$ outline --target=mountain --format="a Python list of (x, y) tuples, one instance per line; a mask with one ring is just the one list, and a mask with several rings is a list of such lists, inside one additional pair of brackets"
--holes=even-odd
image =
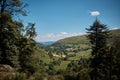
[(37, 43), (41, 46), (49, 46), (55, 43), (55, 41), (49, 41), (47, 42), (39, 42)]

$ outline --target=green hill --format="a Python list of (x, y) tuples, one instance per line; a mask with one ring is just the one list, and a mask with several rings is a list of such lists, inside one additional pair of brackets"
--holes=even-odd
[[(82, 35), (80, 36), (75, 36), (66, 38), (59, 40), (54, 44), (52, 45), (55, 46), (58, 44), (64, 45), (73, 44), (89, 44), (89, 41), (86, 36), (88, 35)], [(120, 29), (115, 29), (117, 30), (111, 30), (110, 33), (111, 38), (109, 38), (110, 41), (119, 37), (120, 37)]]
[[(60, 52), (59, 53), (63, 52), (61, 53), (78, 53), (82, 51), (85, 51), (90, 50), (91, 46), (91, 44), (90, 44), (88, 39), (87, 38), (87, 33), (86, 35), (76, 36), (70, 37), (63, 39), (59, 40), (56, 42), (51, 46), (54, 52), (55, 51), (59, 51), (56, 53)], [(115, 29), (117, 30), (110, 30), (110, 38), (108, 38), (108, 44), (111, 44), (113, 41), (114, 40), (118, 38), (120, 38), (120, 29)]]
[(111, 30), (112, 37), (113, 36), (120, 36), (120, 29), (115, 29), (117, 30)]
[(120, 29), (115, 29), (117, 30), (111, 30), (110, 35), (111, 33), (111, 37), (112, 38), (108, 39), (109, 44), (110, 43), (119, 38), (120, 38)]
[(87, 35), (84, 35), (80, 36), (76, 36), (70, 37), (63, 39), (62, 39), (56, 42), (59, 43), (60, 43), (64, 45), (71, 44), (88, 44), (89, 41), (88, 40), (86, 36)]

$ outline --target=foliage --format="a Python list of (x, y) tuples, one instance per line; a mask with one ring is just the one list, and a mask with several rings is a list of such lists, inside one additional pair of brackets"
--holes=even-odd
[(35, 55), (36, 43), (33, 39), (36, 35), (35, 28), (35, 24), (31, 23), (28, 24), (27, 28), (25, 28), (25, 27), (22, 22), (21, 22), (14, 17), (17, 15), (21, 15), (26, 16), (26, 11), (23, 9), (28, 5), (24, 4), (21, 0), (0, 0), (0, 31), (0, 64), (7, 64), (18, 69), (20, 68), (22, 71), (23, 72), (33, 73), (32, 74), (36, 71), (37, 66), (38, 68), (38, 63), (33, 65), (36, 61), (33, 56)]
[[(35, 51), (35, 42), (31, 40), (29, 40), (27, 38), (24, 38), (20, 41), (20, 44), (21, 46), (19, 46), (20, 47), (20, 51), (22, 52), (19, 55), (20, 66), (21, 66), (21, 69), (22, 71), (26, 71), (27, 70), (28, 72), (33, 73), (36, 71), (36, 67), (37, 67), (37, 65), (35, 65), (34, 63), (36, 62), (34, 60), (32, 55), (34, 55), (34, 51)], [(25, 47), (24, 45), (26, 45)], [(34, 64), (34, 65), (33, 64)], [(35, 66), (36, 66), (36, 67)]]
[(77, 80), (77, 74), (73, 71), (67, 71), (65, 75), (64, 74), (65, 80)]
[(16, 57), (18, 56), (12, 56), (14, 55), (18, 55), (19, 52), (18, 47), (18, 42), (21, 36), (22, 36), (21, 32), (22, 32), (23, 25), (22, 23), (18, 21), (13, 18), (14, 17), (16, 13), (21, 14), (25, 13), (24, 12), (24, 10), (20, 9), (24, 6), (26, 6), (19, 1), (21, 0), (0, 0), (0, 6), (1, 4), (0, 13), (0, 33), (1, 31), (0, 38), (0, 57), (1, 55), (0, 60), (0, 64), (8, 64), (12, 66), (15, 66), (15, 62), (14, 64), (12, 60), (11, 61), (12, 57), (18, 58)]
[(92, 80), (90, 79), (89, 70), (90, 72), (89, 68), (84, 68), (81, 70), (80, 71), (77, 76), (77, 80)]
[(26, 80), (26, 74), (24, 73), (16, 73), (16, 75), (10, 80)]
[(54, 76), (50, 76), (49, 75), (48, 80), (64, 80), (64, 77), (61, 75), (52, 75)]
[(44, 78), (48, 76), (46, 73), (42, 72), (37, 72), (33, 75), (35, 78), (35, 80), (44, 80)]
[[(90, 67), (92, 68), (92, 71), (90, 72), (91, 80), (98, 80), (103, 79), (101, 80), (105, 79), (107, 80), (106, 77), (106, 76), (109, 74), (104, 72), (106, 68), (104, 70), (104, 67), (106, 67), (106, 61), (107, 55), (106, 57), (107, 51), (107, 39), (109, 36), (108, 27), (107, 29), (106, 25), (102, 24), (96, 19), (92, 26), (91, 25), (89, 29), (87, 29), (89, 34), (88, 37), (90, 41), (90, 42), (92, 45), (92, 55)], [(106, 71), (108, 71), (107, 69)]]
[(109, 63), (110, 74), (109, 75), (110, 79), (115, 80), (116, 80), (120, 79), (120, 75), (119, 77), (120, 73), (120, 66), (119, 68), (120, 64), (120, 43), (119, 45), (120, 41), (120, 39), (118, 36), (118, 38), (114, 40), (113, 44), (111, 45), (110, 52), (110, 59), (108, 60), (112, 63)]

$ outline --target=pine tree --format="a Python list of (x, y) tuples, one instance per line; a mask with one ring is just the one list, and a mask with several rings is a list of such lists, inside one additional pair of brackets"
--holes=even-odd
[(92, 45), (92, 55), (90, 67), (92, 68), (91, 73), (90, 71), (91, 80), (103, 80), (105, 78), (106, 74), (106, 73), (103, 72), (104, 70), (103, 66), (104, 68), (105, 66), (105, 62), (107, 51), (106, 52), (107, 46), (107, 39), (109, 35), (109, 32), (107, 26), (103, 24), (102, 25), (98, 19), (96, 19), (92, 26), (89, 26), (91, 27), (87, 29), (89, 34), (88, 37), (90, 41), (90, 42)]

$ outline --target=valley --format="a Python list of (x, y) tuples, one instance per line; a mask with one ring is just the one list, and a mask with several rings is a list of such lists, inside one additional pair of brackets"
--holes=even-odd
[[(48, 63), (46, 64), (51, 64), (52, 62), (56, 62), (57, 64), (57, 61), (60, 61), (59, 65), (55, 65), (55, 70), (59, 70), (63, 69), (64, 70), (66, 69), (68, 64), (72, 61), (79, 61), (81, 59), (89, 59), (91, 56), (91, 43), (90, 45), (88, 38), (87, 40), (87, 35), (84, 35), (80, 36), (76, 36), (70, 37), (63, 39), (57, 41), (52, 44), (47, 46), (45, 44), (44, 48), (42, 45), (43, 49), (45, 49), (46, 53), (43, 55), (45, 55), (42, 60), (46, 62)], [(111, 30), (110, 33), (112, 35), (109, 39), (108, 37), (108, 45), (111, 45), (113, 41), (114, 40), (118, 38), (119, 38), (120, 34), (120, 29), (116, 29), (118, 30)]]

